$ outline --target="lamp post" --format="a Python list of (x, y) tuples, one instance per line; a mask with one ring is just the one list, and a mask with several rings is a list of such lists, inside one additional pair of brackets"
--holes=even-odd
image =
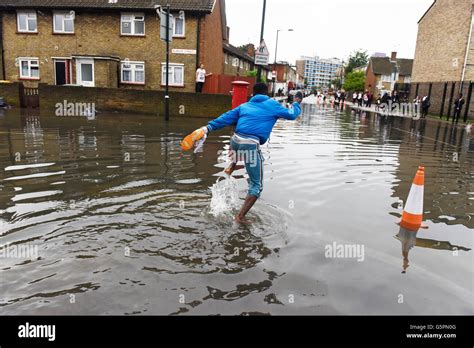
[[(279, 34), (280, 31), (285, 32), (291, 32), (295, 31), (292, 29), (288, 29), (284, 30), (279, 29), (277, 30), (276, 43), (275, 51), (274, 64), (274, 70), (278, 72), (276, 69), (277, 59), (278, 48)], [(275, 78), (275, 80), (273, 83), (272, 93), (273, 97), (275, 96), (276, 82), (278, 79), (278, 74)]]
[[(263, 5), (262, 18), (261, 27), (260, 44), (262, 43), (264, 36), (265, 21), (266, 9), (266, 0), (263, 0)], [(258, 66), (257, 75), (257, 82), (259, 82), (259, 84), (262, 80), (261, 76), (262, 74), (262, 66), (260, 65)]]

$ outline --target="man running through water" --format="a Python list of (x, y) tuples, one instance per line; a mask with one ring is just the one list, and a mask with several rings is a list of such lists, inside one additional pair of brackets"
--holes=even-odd
[(279, 103), (268, 96), (268, 88), (266, 84), (259, 83), (254, 86), (253, 93), (253, 98), (248, 102), (222, 115), (218, 118), (208, 123), (208, 125), (196, 131), (197, 132), (201, 130), (206, 134), (226, 127), (236, 125), (235, 132), (231, 139), (231, 151), (232, 163), (224, 172), (230, 176), (237, 168), (237, 162), (243, 159), (249, 178), (249, 185), (248, 194), (240, 211), (235, 218), (238, 223), (249, 224), (245, 217), (260, 196), (263, 189), (263, 157), (259, 147), (267, 142), (274, 126), (279, 118), (283, 118), (289, 120), (296, 120), (301, 112), (300, 104), (303, 98), (301, 91), (296, 94), (292, 107), (288, 109), (284, 107)]

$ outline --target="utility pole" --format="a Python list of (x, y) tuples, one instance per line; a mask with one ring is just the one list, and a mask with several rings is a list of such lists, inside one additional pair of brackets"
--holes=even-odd
[(167, 4), (166, 17), (166, 77), (165, 100), (165, 120), (169, 122), (170, 112), (170, 107), (169, 86), (169, 67), (170, 45), (170, 37), (169, 33), (170, 29), (170, 6), (171, 5)]
[[(265, 18), (266, 12), (266, 0), (263, 0), (263, 10), (261, 28), (260, 43), (263, 41), (264, 37)], [(259, 65), (257, 75), (257, 82), (259, 82), (259, 84), (262, 80), (262, 66)]]

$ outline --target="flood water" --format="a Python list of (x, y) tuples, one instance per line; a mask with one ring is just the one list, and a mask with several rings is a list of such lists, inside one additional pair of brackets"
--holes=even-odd
[[(265, 158), (264, 193), (249, 216), (253, 225), (237, 227), (232, 220), (233, 211), (216, 216), (210, 213), (211, 188), (222, 175), (231, 132), (226, 130), (210, 134), (202, 154), (182, 153), (179, 144), (183, 136), (206, 123), (205, 119), (173, 118), (167, 126), (159, 117), (100, 113), (96, 120), (38, 115), (38, 111), (21, 112), (12, 110), (0, 114), (0, 245), (37, 247), (35, 258), (0, 257), (0, 313), (29, 315), (58, 314), (185, 314), (211, 315), (270, 314), (276, 315), (375, 314), (473, 314), (474, 137), (464, 130), (435, 120), (412, 120), (306, 106), (304, 115), (297, 122), (281, 121), (276, 126), (269, 143), (261, 148)], [(414, 176), (419, 165), (426, 167), (424, 213), (426, 229), (408, 233), (397, 226)], [(357, 245), (365, 251), (358, 257), (327, 257), (326, 249), (338, 245)], [(246, 191), (245, 170), (234, 173), (239, 197), (244, 199)], [(407, 261), (403, 259), (402, 248), (412, 242)]]

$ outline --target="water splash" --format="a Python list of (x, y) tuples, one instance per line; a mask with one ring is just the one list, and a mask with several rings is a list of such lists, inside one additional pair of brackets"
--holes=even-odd
[(235, 208), (239, 207), (239, 200), (238, 191), (237, 180), (231, 177), (223, 180), (219, 178), (216, 183), (211, 187), (212, 196), (210, 208), (210, 213), (215, 217), (227, 214), (231, 212)]

